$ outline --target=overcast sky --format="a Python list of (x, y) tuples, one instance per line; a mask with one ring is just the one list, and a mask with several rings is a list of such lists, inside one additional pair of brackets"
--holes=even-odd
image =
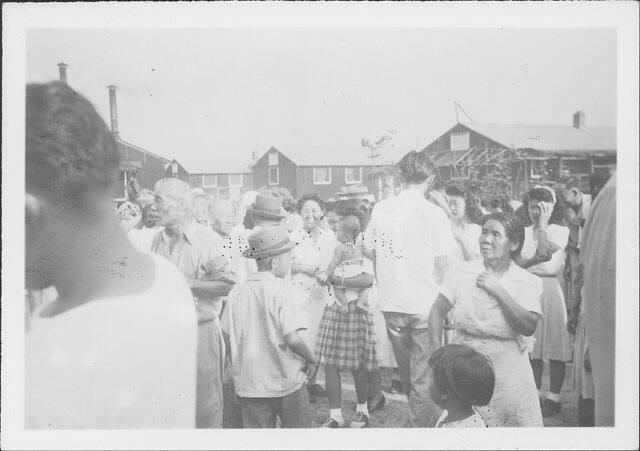
[(31, 30), (27, 35), (27, 82), (44, 82), (58, 78), (57, 62), (68, 62), (68, 83), (91, 100), (108, 123), (109, 114), (107, 84), (118, 85), (119, 129), (123, 139), (168, 158), (198, 159), (219, 156), (249, 157), (252, 151), (263, 152), (272, 145), (307, 145), (358, 146), (361, 138), (372, 138), (394, 128), (394, 148), (404, 151), (423, 147), (455, 124), (454, 101), (458, 101), (475, 122), (570, 125), (573, 112), (580, 109), (586, 113), (587, 125), (616, 125), (616, 37), (613, 29), (410, 29), (394, 28), (326, 29), (152, 29)]

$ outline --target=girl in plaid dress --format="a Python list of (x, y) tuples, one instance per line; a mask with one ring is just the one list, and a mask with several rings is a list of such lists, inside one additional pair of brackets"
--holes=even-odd
[[(347, 303), (346, 309), (339, 303), (335, 302), (325, 307), (318, 331), (315, 350), (318, 363), (325, 365), (327, 395), (329, 399), (330, 417), (323, 427), (334, 428), (344, 427), (341, 409), (341, 392), (340, 371), (349, 371), (353, 374), (357, 398), (356, 412), (351, 422), (351, 427), (358, 428), (367, 427), (369, 414), (367, 406), (368, 386), (368, 372), (378, 369), (373, 313), (356, 307), (356, 302)], [(340, 288), (365, 289), (370, 287), (374, 280), (372, 264), (366, 259), (370, 270), (354, 277), (344, 278), (333, 276), (329, 280)], [(346, 216), (342, 220), (362, 219), (355, 216)]]

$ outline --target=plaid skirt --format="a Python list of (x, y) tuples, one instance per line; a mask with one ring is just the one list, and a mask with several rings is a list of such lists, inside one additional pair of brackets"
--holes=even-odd
[(319, 364), (336, 367), (342, 371), (362, 369), (369, 371), (378, 369), (374, 320), (372, 313), (366, 313), (356, 309), (354, 301), (348, 304), (348, 312), (343, 312), (337, 303), (325, 307), (318, 331), (315, 349), (316, 358)]

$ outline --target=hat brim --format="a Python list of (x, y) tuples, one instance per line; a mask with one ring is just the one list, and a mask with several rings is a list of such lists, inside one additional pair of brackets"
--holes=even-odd
[(273, 213), (262, 210), (256, 210), (250, 207), (246, 211), (250, 212), (255, 215), (271, 219), (285, 219), (286, 217), (284, 214), (280, 213)]
[(276, 249), (272, 249), (265, 251), (252, 251), (251, 249), (247, 249), (243, 252), (243, 256), (247, 258), (255, 259), (267, 257), (273, 257), (288, 251), (295, 247), (297, 244), (294, 242), (290, 242)]

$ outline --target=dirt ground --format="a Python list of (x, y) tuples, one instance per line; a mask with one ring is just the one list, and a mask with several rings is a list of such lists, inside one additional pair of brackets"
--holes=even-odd
[[(377, 428), (408, 427), (408, 405), (403, 395), (390, 395), (385, 392), (386, 401), (385, 408), (370, 415), (370, 427)], [(544, 418), (545, 427), (577, 427), (577, 396), (573, 389), (572, 365), (568, 363), (562, 393), (562, 408), (560, 413), (555, 416)], [(345, 372), (342, 376), (343, 387), (342, 402), (343, 416), (348, 425), (351, 418), (355, 411), (355, 405), (356, 399), (352, 375)], [(317, 402), (311, 404), (313, 422), (316, 427), (320, 426), (329, 416), (328, 403), (326, 398), (318, 398)], [(545, 363), (545, 372), (543, 380), (543, 389), (548, 391), (548, 368)], [(318, 377), (320, 383), (324, 386), (323, 375), (320, 371)]]

